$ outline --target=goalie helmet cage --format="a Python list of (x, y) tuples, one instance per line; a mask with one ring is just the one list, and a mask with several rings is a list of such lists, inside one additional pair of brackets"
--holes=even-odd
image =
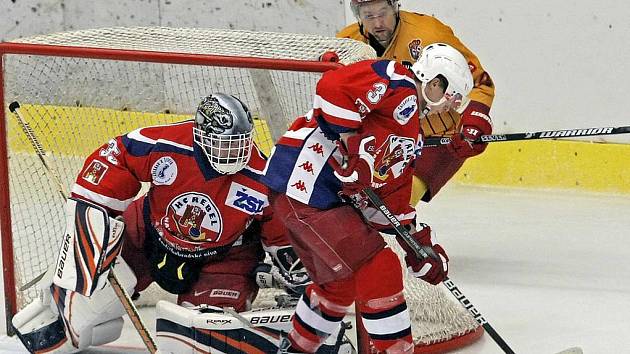
[[(49, 165), (69, 189), (88, 154), (111, 138), (140, 127), (186, 120), (191, 118), (201, 98), (212, 92), (223, 92), (237, 96), (248, 105), (256, 121), (255, 139), (264, 152), (269, 153), (275, 139), (283, 133), (294, 118), (311, 109), (315, 85), (322, 72), (361, 60), (375, 57), (374, 51), (368, 46), (357, 41), (302, 34), (205, 29), (152, 27), (123, 27), (78, 31), (31, 37), (0, 44), (0, 96), (4, 109), (0, 110), (0, 224), (7, 327), (12, 316), (36, 297), (34, 287), (20, 292), (20, 287), (42, 273), (55, 259), (65, 226), (65, 209), (57, 196), (59, 187), (49, 178), (24, 132), (7, 107), (16, 100), (30, 129), (38, 137)], [(481, 336), (483, 331), (473, 318), (442, 289), (405, 276), (405, 285), (417, 353), (432, 353), (450, 350), (467, 345)], [(326, 52), (336, 52), (340, 63), (318, 61)], [(400, 256), (402, 251), (394, 240), (387, 240)], [(257, 302), (273, 295), (263, 289)]]

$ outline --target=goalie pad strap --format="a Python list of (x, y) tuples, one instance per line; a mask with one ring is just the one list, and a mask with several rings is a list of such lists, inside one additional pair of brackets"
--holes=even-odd
[(124, 227), (124, 222), (109, 217), (105, 209), (97, 205), (79, 199), (69, 198), (67, 202), (67, 224), (66, 229), (58, 256), (54, 273), (53, 283), (62, 288), (79, 293), (85, 296), (90, 296), (98, 286), (100, 278), (105, 279), (102, 275), (108, 271), (109, 267), (120, 252)]

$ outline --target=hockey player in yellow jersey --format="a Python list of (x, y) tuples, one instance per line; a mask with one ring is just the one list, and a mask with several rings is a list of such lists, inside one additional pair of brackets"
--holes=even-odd
[(400, 10), (398, 0), (351, 0), (351, 8), (358, 21), (344, 28), (338, 33), (337, 37), (354, 39), (368, 44), (374, 48), (379, 57), (396, 60), (410, 65), (418, 59), (423, 49), (430, 44), (438, 42), (449, 44), (461, 52), (466, 58), (473, 74), (474, 86), (468, 102), (460, 102), (455, 98), (432, 107), (427, 117), (421, 120), (421, 128), (424, 136), (451, 136), (452, 142), (448, 145), (423, 149), (422, 154), (417, 160), (413, 185), (412, 206), (420, 200), (428, 202), (459, 169), (467, 158), (478, 155), (485, 150), (486, 144), (471, 144), (479, 135), (492, 134), (492, 124), (489, 113), (494, 96), (494, 84), (488, 73), (483, 69), (478, 59), (454, 34), (450, 27), (444, 24), (432, 16)]

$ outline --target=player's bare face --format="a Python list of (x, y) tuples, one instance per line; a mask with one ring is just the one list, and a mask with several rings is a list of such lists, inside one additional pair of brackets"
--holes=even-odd
[(396, 13), (393, 7), (389, 5), (386, 1), (380, 1), (378, 2), (370, 2), (360, 6), (359, 11), (359, 18), (364, 27), (364, 30), (374, 36), (383, 47), (387, 47), (392, 39), (395, 30), (396, 22)]
[[(432, 80), (428, 83), (424, 89), (424, 93), (429, 100), (433, 102), (439, 102), (443, 98), (445, 93), (445, 89), (438, 78)], [(427, 106), (428, 102), (426, 102), (422, 93), (422, 84), (416, 80), (416, 85), (419, 98), (421, 102), (420, 106), (423, 111)], [(444, 111), (448, 111), (451, 107), (442, 107), (435, 109), (436, 108), (431, 109), (431, 113), (441, 113)]]

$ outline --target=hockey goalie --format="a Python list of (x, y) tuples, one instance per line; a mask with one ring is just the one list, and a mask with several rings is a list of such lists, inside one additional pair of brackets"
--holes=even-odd
[[(141, 128), (110, 140), (87, 158), (76, 180), (67, 203), (67, 229), (56, 261), (38, 284), (42, 295), (13, 317), (12, 323), (25, 347), (31, 352), (69, 353), (116, 340), (122, 331), (124, 310), (107, 279), (109, 271), (114, 271), (129, 294), (140, 293), (153, 282), (172, 294), (177, 294), (177, 304), (162, 305), (158, 317), (158, 330), (177, 337), (180, 348), (171, 348), (172, 352), (186, 352), (197, 346), (209, 348), (213, 321), (207, 318), (214, 312), (217, 324), (229, 314), (248, 311), (260, 287), (278, 283), (290, 294), (299, 296), (310, 279), (287, 241), (284, 226), (273, 217), (269, 202), (269, 189), (259, 181), (266, 161), (253, 141), (254, 125), (249, 109), (238, 98), (217, 92), (202, 99), (192, 120), (174, 124)], [(278, 346), (279, 332), (252, 344), (241, 344), (265, 352)], [(227, 343), (225, 337), (218, 352), (246, 352), (239, 345), (239, 340)], [(148, 192), (137, 199), (143, 181), (150, 184)], [(266, 250), (274, 264), (262, 263)]]

